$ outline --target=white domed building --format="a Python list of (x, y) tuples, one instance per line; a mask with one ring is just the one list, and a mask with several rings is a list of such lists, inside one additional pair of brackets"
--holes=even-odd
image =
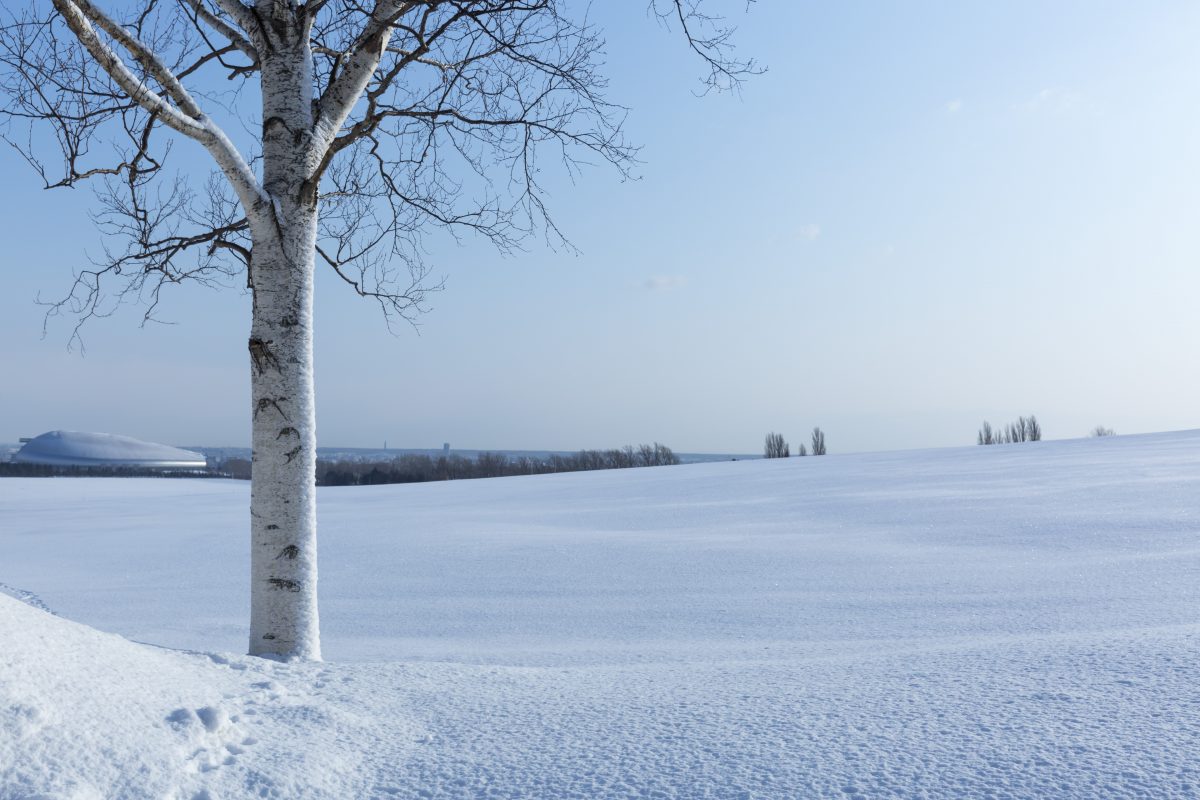
[(112, 434), (63, 431), (51, 431), (23, 442), (24, 446), (11, 458), (12, 463), (64, 467), (86, 467), (188, 470), (206, 468), (206, 459), (203, 454), (166, 445), (138, 440), (130, 437)]

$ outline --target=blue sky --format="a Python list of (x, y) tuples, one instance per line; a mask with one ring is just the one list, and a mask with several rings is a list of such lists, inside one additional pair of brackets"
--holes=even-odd
[[(424, 447), (572, 449), (659, 440), (681, 451), (756, 452), (770, 429), (798, 443), (815, 424), (826, 430), (831, 452), (969, 444), (983, 418), (998, 423), (1036, 412), (1049, 438), (1079, 437), (1099, 423), (1123, 433), (1200, 427), (1200, 379), (1192, 365), (1200, 344), (1193, 306), (1200, 293), (1200, 7), (1193, 3), (763, 3), (738, 15), (740, 51), (769, 67), (737, 96), (694, 96), (701, 65), (635, 4), (603, 4), (598, 20), (607, 28), (611, 98), (631, 108), (627, 132), (643, 147), (638, 181), (624, 182), (599, 167), (553, 185), (552, 209), (580, 255), (529, 245), (525, 253), (503, 258), (484, 242), (430, 242), (431, 264), (448, 281), (419, 328), (390, 334), (374, 310), (322, 273), (317, 304), (318, 431), (322, 445)], [(248, 439), (248, 296), (184, 287), (167, 297), (162, 316), (178, 324), (140, 329), (137, 308), (86, 326), (86, 357), (65, 351), (71, 325), (53, 320), (44, 338), (35, 296), (61, 294), (84, 253), (99, 250), (87, 191), (43, 192), (31, 171), (7, 151), (0, 158), (7, 180), (0, 207), (7, 262), (0, 272), (0, 441), (59, 428), (115, 432), (180, 444), (243, 445)]]

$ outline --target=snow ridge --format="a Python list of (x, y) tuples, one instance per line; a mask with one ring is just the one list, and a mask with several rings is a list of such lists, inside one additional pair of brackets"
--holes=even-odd
[(10, 586), (0, 581), (0, 592), (16, 599), (49, 614), (56, 615), (54, 611), (36, 594), (30, 591)]

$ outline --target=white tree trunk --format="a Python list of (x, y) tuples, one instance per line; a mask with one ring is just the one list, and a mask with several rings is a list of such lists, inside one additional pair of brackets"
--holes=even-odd
[[(313, 240), (316, 212), (282, 229), (290, 247), (254, 245), (254, 308), (250, 342), (253, 428), (253, 465), (251, 511), (252, 542), (251, 565), (252, 572), (250, 654), (287, 658), (320, 659), (317, 601), (317, 574), (315, 484), (315, 417), (312, 340)], [(287, 250), (300, 250), (307, 242), (307, 255)]]
[(252, 218), (251, 280), (254, 296), (250, 343), (253, 431), (251, 594), (250, 654), (290, 659), (320, 659), (318, 615), (315, 484), (316, 439), (313, 370), (313, 274), (318, 216), (315, 191), (308, 178), (314, 174), (313, 148), (303, 134), (312, 128), (311, 58), (305, 37), (299, 37), (300, 44), (293, 50), (277, 50), (263, 60), (263, 186), (269, 205)]

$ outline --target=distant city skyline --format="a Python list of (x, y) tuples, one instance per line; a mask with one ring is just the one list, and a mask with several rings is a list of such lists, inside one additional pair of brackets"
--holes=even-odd
[[(833, 453), (974, 444), (978, 426), (1036, 413), (1048, 439), (1081, 437), (1100, 424), (1121, 434), (1200, 427), (1200, 376), (1190, 366), (1200, 346), (1193, 305), (1200, 294), (1200, 105), (1200, 6), (1184, 2), (1121, 4), (1016, 2), (990, 6), (921, 3), (902, 7), (788, 4), (728, 5), (739, 51), (769, 68), (735, 95), (695, 97), (702, 65), (652, 19), (606, 5), (591, 12), (608, 37), (609, 99), (629, 107), (628, 135), (643, 146), (638, 181), (624, 182), (598, 166), (572, 180), (546, 167), (552, 214), (580, 252), (528, 242), (525, 251), (504, 258), (483, 241), (429, 239), (429, 264), (447, 282), (415, 329), (390, 333), (374, 308), (320, 270), (315, 322), (319, 444), (325, 446), (441, 449), (443, 441), (474, 450), (573, 450), (660, 441), (680, 452), (757, 453), (770, 430), (797, 445), (819, 424)], [(248, 295), (185, 286), (165, 295), (158, 315), (175, 324), (138, 327), (142, 309), (132, 305), (83, 329), (86, 357), (66, 351), (73, 321), (54, 317), (42, 336), (42, 299), (65, 294), (74, 269), (103, 246), (87, 214), (95, 205), (88, 190), (42, 192), (36, 175), (7, 147), (0, 158), (7, 183), (0, 205), (6, 264), (0, 271), (0, 442), (57, 429), (108, 432), (177, 445), (244, 446), (249, 443)], [(201, 161), (187, 142), (172, 155), (183, 168)]]

